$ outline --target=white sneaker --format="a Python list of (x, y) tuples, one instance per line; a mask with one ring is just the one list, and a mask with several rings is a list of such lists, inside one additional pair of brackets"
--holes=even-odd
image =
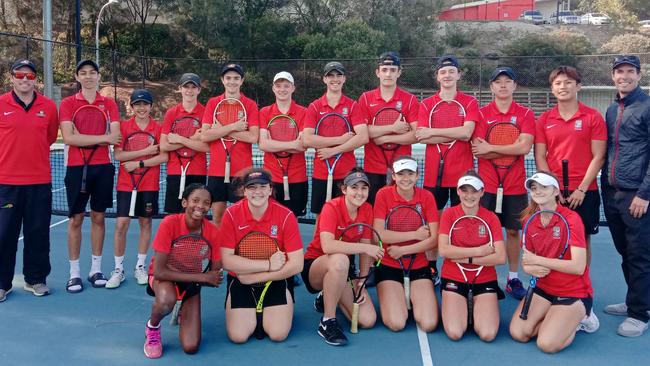
[(611, 315), (622, 316), (627, 316), (627, 307), (626, 303), (616, 303), (618, 304), (613, 304), (605, 306), (604, 308), (604, 312)]
[(105, 287), (109, 289), (114, 289), (119, 287), (121, 283), (125, 280), (124, 272), (123, 271), (116, 268), (111, 274), (110, 278), (109, 279), (106, 283)]
[(648, 328), (648, 323), (642, 321), (634, 318), (628, 317), (620, 324), (617, 330), (618, 334), (625, 337), (637, 337), (642, 335)]
[(148, 274), (144, 266), (139, 266), (135, 268), (134, 272), (134, 276), (136, 280), (139, 285), (146, 285), (148, 282)]
[(599, 324), (600, 326), (599, 320), (595, 314), (592, 309), (590, 314), (589, 315), (584, 317), (580, 322), (577, 328), (577, 331), (583, 331), (588, 333), (592, 333), (596, 332), (599, 328)]

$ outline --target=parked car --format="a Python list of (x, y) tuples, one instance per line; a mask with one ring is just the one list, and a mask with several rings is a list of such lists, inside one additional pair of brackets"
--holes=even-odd
[(641, 28), (650, 28), (650, 20), (642, 20), (638, 22), (638, 23)]
[(534, 24), (540, 24), (544, 23), (544, 19), (543, 16), (540, 11), (536, 10), (527, 10), (522, 12), (519, 18), (520, 20), (532, 22)]
[(557, 13), (553, 12), (549, 19), (549, 23), (554, 24), (579, 24), (579, 17), (575, 15), (570, 11), (561, 11)]
[(611, 23), (611, 19), (605, 14), (601, 13), (586, 13), (580, 17), (580, 24), (602, 25)]

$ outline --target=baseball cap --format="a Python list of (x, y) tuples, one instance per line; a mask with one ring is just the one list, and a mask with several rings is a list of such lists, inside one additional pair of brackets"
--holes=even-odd
[(496, 80), (500, 75), (505, 75), (507, 76), (514, 81), (516, 81), (516, 76), (513, 70), (509, 67), (497, 67), (492, 73), (490, 77), (490, 82), (492, 82)]
[(294, 79), (292, 75), (289, 72), (283, 71), (276, 74), (273, 79), (273, 83), (274, 83), (279, 80), (286, 80), (293, 84), (294, 84)]
[(340, 62), (333, 61), (327, 63), (324, 68), (324, 75), (326, 75), (333, 71), (337, 71), (342, 74), (345, 75), (346, 71), (344, 67)]
[(532, 182), (536, 182), (544, 186), (553, 186), (559, 190), (559, 183), (557, 179), (553, 176), (547, 173), (543, 172), (535, 172), (530, 178), (526, 179), (525, 184), (525, 188), (530, 191)]
[(392, 51), (382, 53), (379, 57), (379, 61), (378, 64), (381, 65), (397, 66), (401, 66), (401, 61), (397, 53)]
[(459, 179), (457, 183), (457, 187), (459, 188), (465, 185), (469, 185), (471, 186), (478, 191), (484, 188), (484, 184), (482, 180), (479, 178), (475, 176), (471, 175), (464, 175), (459, 178)]
[(440, 69), (444, 67), (451, 66), (458, 68), (460, 68), (460, 66), (458, 60), (452, 55), (444, 55), (439, 58), (437, 63), (436, 70)]
[(258, 184), (271, 184), (271, 177), (269, 173), (263, 170), (254, 170), (246, 175), (244, 178), (244, 187), (247, 187), (251, 185)]
[(142, 101), (143, 101), (149, 104), (153, 104), (153, 97), (151, 93), (147, 90), (145, 89), (138, 89), (133, 91), (130, 98), (130, 104), (132, 105), (137, 102)]
[(356, 171), (349, 173), (344, 179), (343, 184), (346, 186), (351, 186), (357, 183), (362, 182), (367, 183), (365, 184), (370, 185), (369, 180), (366, 174), (362, 172)]
[(397, 173), (404, 170), (409, 170), (415, 172), (417, 172), (418, 165), (416, 160), (410, 157), (403, 157), (405, 158), (400, 158), (396, 159), (392, 165), (393, 173)]
[(223, 66), (222, 70), (220, 75), (222, 76), (229, 71), (234, 71), (241, 75), (243, 78), (244, 74), (244, 70), (242, 66), (238, 64), (234, 63), (227, 63), (227, 64)]
[(82, 60), (77, 63), (76, 68), (76, 72), (78, 73), (80, 69), (84, 66), (88, 65), (93, 66), (91, 67), (95, 69), (95, 71), (99, 72), (99, 68), (98, 64), (94, 61), (90, 59), (84, 59), (86, 60)]
[(26, 67), (30, 68), (35, 74), (37, 72), (36, 67), (33, 62), (27, 59), (20, 59), (16, 61), (12, 64), (11, 71), (12, 72), (22, 67)]
[(635, 67), (638, 70), (640, 70), (641, 66), (639, 57), (635, 55), (616, 55), (613, 61), (612, 69), (615, 69), (619, 66), (624, 64), (628, 64)]
[(188, 83), (192, 83), (198, 87), (202, 86), (201, 85), (201, 81), (200, 77), (196, 74), (192, 73), (184, 73), (181, 77), (179, 81), (179, 86), (183, 86)]

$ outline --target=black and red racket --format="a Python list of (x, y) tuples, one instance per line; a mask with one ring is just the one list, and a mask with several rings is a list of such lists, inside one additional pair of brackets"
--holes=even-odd
[[(94, 135), (94, 136), (110, 134), (110, 117), (107, 112), (95, 105), (84, 105), (75, 111), (72, 118), (72, 122), (76, 131), (83, 135)], [(91, 146), (83, 146), (79, 147), (83, 162), (82, 179), (80, 193), (87, 193), (86, 183), (88, 167), (99, 145), (93, 145)]]
[[(213, 125), (219, 124), (223, 126), (231, 124), (241, 120), (246, 120), (247, 114), (243, 104), (240, 100), (233, 98), (225, 98), (216, 105), (213, 115)], [(237, 142), (236, 139), (226, 135), (221, 138), (221, 141), (226, 153), (226, 158), (224, 176), (224, 183), (230, 183), (230, 176), (231, 156), (232, 150)]]
[[(429, 118), (429, 128), (443, 129), (448, 128), (462, 127), (464, 125), (466, 113), (464, 108), (460, 103), (455, 100), (442, 100), (435, 104), (430, 113)], [(457, 140), (450, 140), (445, 142), (437, 143), (436, 147), (439, 154), (439, 164), (436, 182), (436, 187), (440, 188), (442, 184), (442, 180), (444, 167), (445, 159), (449, 152), (452, 148), (456, 141)]]
[[(137, 160), (144, 161), (156, 155), (147, 155), (144, 150), (157, 143), (156, 138), (150, 133), (143, 131), (137, 131), (130, 134), (124, 141), (123, 151), (132, 152), (142, 151), (143, 154), (131, 160)], [(151, 167), (139, 167), (129, 172), (129, 174), (132, 184), (132, 190), (129, 209), (129, 216), (135, 216), (135, 210), (138, 188), (143, 179)]]
[[(511, 145), (517, 141), (521, 132), (519, 128), (516, 124), (505, 122), (499, 122), (491, 125), (488, 130), (486, 136), (486, 140), (489, 144), (496, 145)], [(496, 193), (496, 204), (495, 213), (502, 213), (502, 206), (504, 191), (503, 185), (506, 177), (511, 170), (511, 169), (520, 157), (516, 155), (501, 155), (503, 156), (489, 160), (497, 174), (499, 184)]]
[[(190, 116), (181, 116), (174, 121), (171, 127), (171, 133), (174, 133), (186, 138), (191, 138), (201, 127), (200, 119)], [(178, 199), (182, 199), (182, 195), (185, 187), (187, 171), (193, 159), (197, 153), (194, 149), (186, 146), (183, 146), (174, 151), (178, 159), (181, 171)]]
[[(351, 132), (352, 130), (350, 123), (346, 117), (337, 113), (328, 113), (321, 117), (316, 126), (315, 131), (316, 135), (324, 137), (339, 137)], [(328, 170), (326, 196), (326, 201), (330, 201), (332, 197), (333, 185), (333, 177), (336, 166), (342, 155), (343, 154), (336, 154), (325, 161)]]
[(563, 189), (563, 193), (562, 193), (565, 200), (569, 198), (570, 194), (569, 187), (569, 161), (565, 159), (566, 160), (562, 160), (562, 173)]
[[(400, 110), (392, 107), (386, 107), (378, 110), (373, 118), (372, 124), (376, 126), (384, 126), (391, 125), (404, 118)], [(391, 175), (392, 171), (391, 167), (394, 159), (395, 152), (400, 146), (399, 144), (391, 143), (384, 143), (386, 144), (379, 145), (386, 164), (386, 184), (389, 185), (392, 181)]]
[[(272, 140), (283, 142), (288, 142), (296, 140), (299, 135), (299, 128), (294, 119), (289, 116), (284, 114), (274, 116), (268, 123), (267, 129)], [(289, 183), (288, 174), (291, 161), (293, 154), (287, 151), (279, 151), (273, 153), (283, 173), (283, 178), (284, 200), (290, 200)]]

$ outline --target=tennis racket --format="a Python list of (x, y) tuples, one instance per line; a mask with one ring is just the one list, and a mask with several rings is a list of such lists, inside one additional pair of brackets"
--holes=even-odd
[[(449, 245), (467, 248), (481, 246), (487, 244), (493, 246), (493, 240), (492, 233), (489, 226), (482, 218), (472, 215), (464, 215), (454, 221), (450, 229), (449, 240)], [(484, 266), (469, 264), (456, 263), (468, 287), (467, 305), (468, 317), (468, 328), (471, 328), (473, 324), (473, 309), (474, 305), (473, 298), (473, 287)]]
[[(522, 241), (522, 248), (542, 257), (563, 259), (569, 246), (570, 234), (569, 224), (563, 216), (556, 211), (546, 210), (540, 210), (532, 214), (527, 220), (523, 228)], [(528, 318), (528, 313), (538, 278), (534, 276), (531, 276), (529, 285), (519, 317), (524, 320)]]
[(566, 160), (562, 160), (562, 170), (563, 192), (563, 196), (565, 200), (570, 196), (569, 189), (569, 161), (565, 159)]
[[(152, 145), (156, 144), (156, 140), (154, 136), (147, 132), (141, 131), (137, 131), (130, 134), (125, 140), (123, 150), (128, 152), (141, 151)], [(132, 189), (129, 210), (129, 216), (135, 216), (135, 210), (138, 188), (143, 179), (151, 167), (139, 167), (128, 173), (132, 183)], [(136, 159), (139, 160), (146, 160), (156, 155), (145, 155), (143, 154)]]
[[(466, 114), (463, 106), (458, 102), (454, 100), (442, 100), (435, 104), (430, 113), (429, 118), (429, 128), (435, 128), (440, 129), (447, 128), (462, 127), (464, 123)], [(439, 155), (439, 165), (436, 183), (437, 188), (441, 187), (444, 167), (445, 159), (451, 149), (456, 142), (456, 140), (454, 140), (435, 144)]]
[[(352, 290), (353, 298), (353, 307), (351, 317), (351, 333), (358, 333), (358, 321), (360, 304), (366, 300), (361, 298), (368, 279), (372, 273), (375, 267), (379, 265), (381, 261), (378, 261), (372, 265), (366, 256), (360, 254), (350, 255), (350, 264), (348, 280)], [(363, 239), (372, 240), (378, 244), (380, 248), (383, 248), (383, 244), (377, 231), (370, 225), (363, 223), (355, 223), (346, 227), (340, 235), (339, 240), (351, 243), (358, 243)], [(372, 239), (368, 238), (369, 234), (374, 236)]]
[[(280, 250), (276, 240), (262, 232), (250, 232), (239, 241), (235, 248), (235, 254), (242, 257), (253, 260), (259, 260), (268, 261), (274, 253)], [(264, 336), (262, 320), (264, 298), (272, 282), (270, 279), (264, 283), (251, 284), (251, 293), (256, 305), (257, 326), (255, 331), (257, 339), (262, 339)], [(259, 291), (259, 288), (263, 288), (258, 299), (255, 291)]]
[[(246, 120), (247, 116), (244, 106), (240, 100), (233, 98), (225, 98), (216, 105), (213, 115), (213, 126), (217, 123), (223, 126), (231, 124), (241, 120)], [(230, 183), (230, 178), (231, 156), (232, 150), (237, 142), (236, 139), (226, 135), (220, 139), (226, 153), (226, 158), (224, 176), (224, 183)]]
[[(267, 128), (272, 139), (276, 141), (287, 142), (293, 141), (297, 139), (299, 135), (299, 129), (294, 119), (289, 116), (284, 114), (274, 116), (268, 123)], [(290, 163), (293, 155), (285, 150), (273, 153), (283, 174), (283, 178), (284, 200), (290, 200), (289, 183), (288, 175)]]
[[(168, 268), (177, 272), (196, 274), (197, 273), (204, 273), (210, 270), (212, 254), (212, 246), (210, 242), (200, 234), (187, 234), (174, 239), (171, 246), (167, 261)], [(179, 284), (175, 285), (177, 296), (177, 300), (172, 312), (170, 323), (172, 325), (178, 325), (179, 313), (183, 299), (187, 290), (190, 286), (196, 286), (199, 284), (193, 283), (184, 283), (182, 291), (179, 288)]]
[[(394, 124), (397, 120), (401, 120), (404, 118), (400, 110), (392, 107), (385, 107), (378, 110), (373, 118), (372, 124), (376, 126), (385, 126)], [(382, 152), (387, 169), (386, 174), (386, 184), (389, 185), (392, 181), (392, 177), (391, 175), (392, 171), (391, 167), (394, 159), (395, 152), (400, 146), (399, 144), (391, 143), (386, 143), (378, 146)]]
[[(315, 132), (318, 136), (327, 137), (338, 137), (351, 132), (352, 130), (351, 126), (347, 118), (340, 114), (334, 113), (328, 113), (321, 117), (316, 126)], [(325, 162), (328, 170), (326, 196), (326, 202), (331, 200), (332, 196), (333, 182), (333, 176), (336, 165), (343, 154), (337, 154), (325, 160)]]
[[(182, 199), (182, 195), (186, 184), (186, 177), (187, 171), (191, 163), (197, 152), (193, 149), (187, 146), (183, 146), (176, 150), (175, 151), (175, 155), (177, 156), (181, 170), (180, 182), (178, 199)], [(191, 116), (181, 116), (174, 121), (171, 128), (171, 132), (187, 138), (192, 137), (201, 126), (199, 119)]]
[[(75, 111), (72, 118), (72, 122), (76, 131), (81, 134), (86, 135), (102, 135), (110, 133), (110, 118), (107, 112), (95, 105), (84, 105)], [(87, 193), (86, 183), (87, 179), (87, 173), (89, 164), (99, 145), (93, 145), (91, 146), (83, 146), (79, 147), (83, 162), (82, 177), (80, 192)]]
[[(418, 230), (422, 226), (426, 225), (425, 220), (418, 208), (408, 205), (400, 205), (393, 208), (388, 214), (385, 221), (385, 229), (397, 232), (410, 232)], [(403, 272), (403, 282), (407, 309), (411, 310), (410, 291), (410, 272), (416, 256), (414, 253), (406, 257), (401, 257), (398, 261)], [(411, 245), (414, 241), (403, 243), (392, 245)]]
[[(516, 124), (505, 122), (500, 122), (492, 125), (488, 130), (486, 136), (486, 141), (493, 145), (510, 145), (516, 142), (521, 132), (519, 128)], [(498, 158), (492, 159), (490, 161), (497, 174), (499, 183), (496, 194), (496, 202), (495, 213), (502, 213), (502, 206), (504, 191), (503, 185), (506, 177), (519, 158), (517, 155), (504, 155)]]

